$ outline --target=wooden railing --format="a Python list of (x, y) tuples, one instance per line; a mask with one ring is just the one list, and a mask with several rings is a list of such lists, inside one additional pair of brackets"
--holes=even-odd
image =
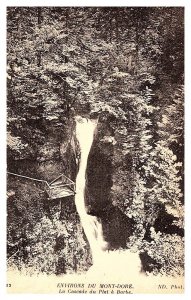
[(8, 172), (6, 173), (17, 177), (26, 178), (27, 179), (36, 181), (40, 182), (44, 182), (49, 183), (47, 181), (34, 178), (22, 175), (10, 172)]
[[(10, 172), (7, 172), (8, 174), (19, 177), (27, 179), (36, 181), (42, 183), (44, 191), (46, 191), (50, 198), (52, 194), (52, 191), (56, 189), (58, 187), (67, 187), (72, 191), (75, 193), (75, 183), (70, 179), (63, 174), (60, 175), (51, 182), (49, 183), (45, 180), (38, 179), (22, 175)], [(61, 184), (60, 182), (56, 183), (57, 179), (58, 181), (60, 177), (61, 179)]]

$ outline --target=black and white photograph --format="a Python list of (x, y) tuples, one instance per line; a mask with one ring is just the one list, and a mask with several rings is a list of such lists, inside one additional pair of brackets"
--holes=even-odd
[(162, 6), (110, 6), (101, 7), (91, 6), (58, 6), (53, 6), (10, 6), (6, 8), (7, 53), (7, 224), (7, 293), (120, 294), (153, 293), (182, 294), (184, 290), (184, 146), (184, 7)]

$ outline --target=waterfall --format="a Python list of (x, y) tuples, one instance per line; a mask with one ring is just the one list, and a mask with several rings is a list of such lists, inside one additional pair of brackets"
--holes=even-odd
[(140, 272), (141, 268), (141, 264), (140, 259), (138, 253), (131, 253), (130, 250), (119, 251), (106, 251), (108, 248), (108, 244), (104, 239), (102, 225), (100, 221), (97, 217), (93, 216), (87, 214), (85, 203), (86, 167), (87, 169), (88, 156), (93, 142), (95, 130), (97, 126), (98, 120), (92, 120), (78, 116), (76, 119), (76, 138), (78, 139), (81, 153), (81, 157), (80, 161), (79, 170), (76, 180), (76, 188), (75, 203), (78, 214), (86, 236), (89, 243), (92, 254), (93, 264), (90, 271), (102, 274), (105, 276), (106, 272), (110, 272), (111, 267), (112, 265), (113, 274), (118, 274), (122, 274), (126, 276), (127, 272), (132, 275), (134, 274), (136, 277)]
[(79, 142), (81, 154), (80, 164), (79, 169), (76, 180), (76, 189), (75, 202), (77, 211), (80, 217), (81, 223), (90, 246), (92, 253), (93, 265), (97, 264), (104, 251), (107, 247), (107, 244), (104, 239), (103, 234), (102, 226), (100, 222), (97, 217), (88, 215), (86, 211), (85, 202), (84, 198), (86, 179), (85, 181), (86, 176), (86, 172), (88, 157), (93, 142), (94, 134), (98, 120), (92, 120), (80, 117), (76, 117), (76, 136)]

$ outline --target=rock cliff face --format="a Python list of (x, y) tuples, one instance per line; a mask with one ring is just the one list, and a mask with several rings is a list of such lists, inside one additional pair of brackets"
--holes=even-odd
[(47, 132), (43, 132), (43, 143), (39, 143), (32, 139), (31, 146), (32, 149), (30, 153), (24, 150), (26, 149), (21, 149), (19, 153), (8, 152), (8, 157), (7, 161), (8, 165), (8, 170), (17, 173), (49, 181), (53, 180), (57, 176), (61, 173), (65, 173), (69, 177), (75, 178), (75, 169), (76, 163), (75, 159), (76, 151), (75, 147), (72, 143), (73, 136), (74, 126), (72, 119), (69, 119), (67, 124), (63, 124), (62, 128), (59, 130), (54, 126), (48, 128)]
[[(102, 223), (105, 240), (107, 241), (110, 249), (126, 248), (129, 238), (133, 232), (133, 221), (128, 218), (116, 205), (114, 207), (115, 197), (112, 192), (113, 181), (114, 175), (114, 171), (118, 164), (118, 157), (115, 149), (116, 145), (114, 128), (108, 118), (103, 118), (98, 125), (97, 133), (95, 136), (94, 142), (90, 151), (87, 169), (86, 201), (88, 209), (88, 213), (99, 217)], [(124, 180), (128, 180), (126, 177)]]
[[(74, 197), (69, 197), (64, 199), (60, 202), (59, 200), (49, 201), (41, 183), (9, 175), (7, 181), (8, 198), (7, 203), (8, 218), (7, 222), (8, 226), (8, 247), (7, 254), (10, 259), (9, 266), (15, 266), (20, 269), (25, 269), (29, 270), (31, 266), (38, 272), (54, 273), (58, 274), (72, 272), (81, 272), (86, 270), (91, 264), (91, 256), (88, 244), (79, 220), (74, 203)], [(63, 173), (70, 178), (75, 181), (78, 166), (79, 154), (78, 146), (75, 137), (75, 129), (73, 120), (71, 118), (63, 127), (59, 135), (54, 134), (54, 128), (49, 128), (50, 134), (46, 134), (46, 140), (43, 145), (35, 144), (35, 151), (26, 157), (22, 153), (18, 156), (13, 153), (9, 153), (8, 166), (8, 170), (15, 173), (43, 180), (51, 181), (59, 175)], [(41, 251), (41, 243), (45, 243), (47, 251), (46, 255), (50, 261), (43, 266), (41, 262), (47, 259)], [(13, 256), (15, 251), (18, 251), (17, 256)], [(35, 252), (36, 254), (36, 260), (33, 258)]]

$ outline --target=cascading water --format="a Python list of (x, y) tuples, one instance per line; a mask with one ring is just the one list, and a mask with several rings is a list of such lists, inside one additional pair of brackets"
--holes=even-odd
[(76, 136), (79, 142), (81, 154), (81, 158), (80, 162), (79, 171), (76, 180), (76, 189), (75, 202), (78, 214), (79, 214), (81, 222), (92, 252), (93, 265), (97, 265), (100, 260), (102, 253), (107, 246), (107, 244), (104, 240), (103, 235), (102, 226), (98, 219), (94, 216), (91, 216), (87, 214), (85, 205), (84, 196), (86, 180), (85, 181), (88, 156), (93, 142), (94, 134), (97, 124), (97, 120), (91, 120), (84, 118), (80, 117), (76, 117)]
[(94, 136), (95, 131), (97, 126), (98, 120), (92, 120), (78, 116), (76, 119), (76, 138), (78, 139), (81, 153), (81, 157), (79, 169), (76, 180), (76, 188), (75, 203), (77, 211), (80, 217), (81, 222), (86, 236), (89, 243), (92, 254), (93, 264), (90, 271), (94, 273), (100, 271), (104, 276), (107, 270), (109, 273), (112, 265), (113, 274), (123, 274), (126, 276), (127, 269), (130, 274), (136, 275), (141, 271), (141, 266), (140, 259), (138, 253), (132, 253), (128, 250), (122, 251), (106, 251), (108, 248), (107, 242), (104, 239), (103, 234), (102, 225), (98, 218), (87, 214), (85, 203), (85, 197), (86, 171), (89, 153), (93, 142)]

